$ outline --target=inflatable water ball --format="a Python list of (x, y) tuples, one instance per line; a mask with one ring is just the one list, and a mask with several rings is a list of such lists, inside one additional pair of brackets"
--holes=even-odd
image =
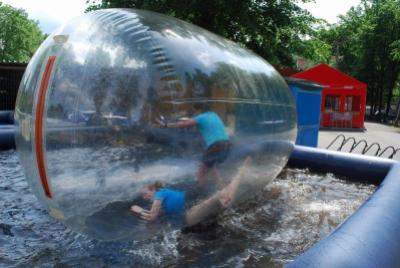
[[(200, 28), (177, 19), (151, 12), (131, 9), (109, 9), (92, 12), (72, 20), (47, 38), (32, 58), (22, 79), (16, 106), (16, 123), (19, 130), (16, 137), (17, 149), (28, 182), (34, 193), (47, 208), (51, 216), (63, 222), (73, 230), (104, 240), (145, 239), (167, 229), (194, 225), (254, 196), (271, 180), (276, 177), (288, 160), (296, 135), (296, 118), (295, 105), (287, 85), (280, 75), (263, 59), (242, 47)], [(150, 211), (155, 200), (158, 207)]]

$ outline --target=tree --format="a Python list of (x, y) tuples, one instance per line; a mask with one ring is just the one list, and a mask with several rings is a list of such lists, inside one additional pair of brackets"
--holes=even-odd
[(400, 39), (400, 0), (382, 0), (380, 1), (372, 0), (370, 1), (365, 1), (364, 29), (361, 35), (363, 51), (362, 51), (360, 75), (368, 84), (371, 89), (370, 93), (373, 107), (372, 112), (378, 111), (380, 114), (384, 112), (384, 121), (389, 114), (394, 91), (400, 75), (400, 60), (396, 58), (396, 45)]
[(24, 10), (11, 7), (0, 2), (0, 61), (10, 61), (25, 62), (29, 61), (32, 56), (45, 37), (45, 35), (40, 30), (37, 22), (29, 19), (27, 14)]
[(329, 64), (333, 63), (333, 57), (332, 52), (333, 48), (331, 44), (327, 42), (322, 39), (317, 34), (311, 39), (304, 40), (302, 45), (303, 47), (303, 52), (300, 56), (307, 60), (306, 61), (305, 68), (309, 68), (318, 64), (322, 63)]
[(342, 16), (339, 23), (319, 32), (319, 36), (325, 42), (332, 45), (331, 53), (336, 59), (336, 64), (338, 68), (344, 72), (349, 74), (368, 84), (368, 101), (371, 106), (370, 115), (374, 115), (377, 111), (380, 114), (384, 113), (383, 121), (387, 117), (391, 107), (392, 100), (400, 75), (400, 0), (363, 0), (359, 6), (351, 9), (346, 15)]
[(87, 11), (103, 8), (134, 8), (150, 10), (179, 18), (192, 23), (231, 40), (244, 45), (269, 61), (269, 63), (286, 66), (294, 66), (294, 54), (301, 54), (305, 48), (301, 43), (304, 36), (312, 32), (311, 24), (316, 20), (309, 12), (301, 8), (296, 4), (299, 2), (308, 2), (311, 0), (234, 0), (230, 1), (220, 0), (183, 1), (167, 0), (86, 0), (89, 5)]

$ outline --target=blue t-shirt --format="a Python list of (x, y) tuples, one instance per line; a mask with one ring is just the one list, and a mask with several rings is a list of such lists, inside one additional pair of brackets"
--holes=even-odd
[(206, 143), (207, 147), (214, 143), (218, 141), (225, 140), (229, 140), (228, 134), (226, 133), (224, 125), (222, 121), (218, 115), (214, 112), (205, 112), (193, 117), (201, 134)]
[(162, 208), (164, 212), (168, 215), (178, 215), (183, 213), (185, 205), (185, 193), (180, 191), (177, 191), (166, 188), (161, 188), (159, 191), (155, 192), (154, 197), (155, 200), (160, 200), (162, 204)]

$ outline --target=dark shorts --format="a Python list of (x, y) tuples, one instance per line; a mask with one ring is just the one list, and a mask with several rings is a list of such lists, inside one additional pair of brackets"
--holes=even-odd
[(218, 141), (212, 144), (208, 147), (203, 155), (202, 159), (202, 163), (207, 167), (210, 168), (219, 163), (221, 163), (225, 161), (229, 154), (231, 145), (229, 141), (221, 140), (223, 141)]

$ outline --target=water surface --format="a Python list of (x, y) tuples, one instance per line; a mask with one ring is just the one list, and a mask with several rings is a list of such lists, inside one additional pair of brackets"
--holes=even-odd
[(25, 180), (16, 152), (11, 150), (0, 152), (0, 267), (138, 267), (142, 266), (173, 267), (281, 267), (291, 261), (315, 243), (329, 234), (333, 229), (358, 208), (375, 189), (373, 185), (365, 185), (345, 182), (330, 174), (313, 174), (305, 170), (286, 169), (264, 189), (262, 193), (240, 207), (228, 210), (206, 226), (193, 230), (174, 230), (145, 241), (111, 242), (97, 241), (71, 231), (62, 224), (49, 217), (45, 210), (32, 193)]

